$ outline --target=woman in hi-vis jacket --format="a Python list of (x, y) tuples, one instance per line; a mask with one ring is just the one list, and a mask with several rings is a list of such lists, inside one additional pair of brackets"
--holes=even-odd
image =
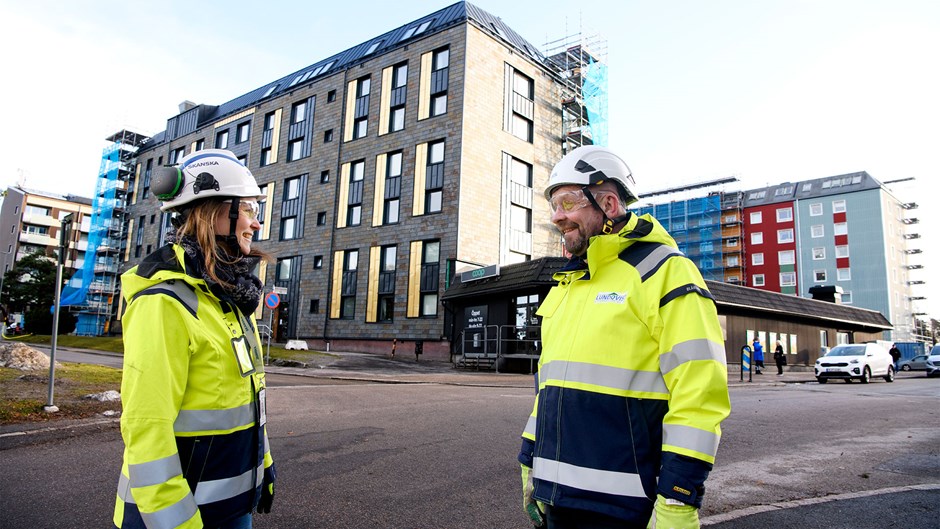
[(253, 274), (257, 264), (268, 256), (251, 247), (253, 234), (261, 228), (257, 218), (262, 193), (250, 171), (228, 150), (207, 149), (183, 157), (177, 166), (158, 167), (151, 181), (151, 189), (162, 203), (161, 210), (176, 213), (167, 243), (122, 275), (122, 291), (128, 306), (123, 321), (125, 345), (121, 429), (125, 447), (113, 521), (118, 528), (203, 528), (238, 529), (251, 528), (251, 511), (269, 512), (273, 499), (275, 474), (265, 426), (265, 382), (259, 337), (254, 316), (261, 299), (263, 283)]

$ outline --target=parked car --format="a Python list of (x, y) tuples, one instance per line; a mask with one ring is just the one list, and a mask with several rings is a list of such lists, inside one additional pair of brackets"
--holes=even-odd
[(897, 368), (902, 371), (921, 370), (926, 370), (926, 362), (928, 357), (927, 353), (922, 355), (918, 355), (906, 360), (900, 361)]
[(927, 377), (940, 376), (940, 345), (935, 345), (932, 349), (925, 364)]
[(863, 343), (861, 344), (844, 344), (833, 347), (827, 354), (816, 361), (814, 369), (815, 375), (820, 384), (824, 384), (830, 379), (844, 379), (847, 383), (856, 378), (863, 383), (868, 383), (873, 375), (883, 377), (886, 382), (893, 382), (895, 375), (893, 364), (893, 360), (887, 350), (875, 343)]

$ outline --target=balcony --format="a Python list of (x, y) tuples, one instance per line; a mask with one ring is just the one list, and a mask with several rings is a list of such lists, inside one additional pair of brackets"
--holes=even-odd
[(38, 215), (23, 212), (22, 221), (25, 224), (30, 224), (40, 226), (53, 227), (57, 227), (61, 226), (61, 222), (49, 215)]
[(24, 244), (38, 245), (43, 246), (57, 246), (58, 242), (56, 238), (48, 235), (37, 234), (33, 233), (24, 233), (20, 232), (19, 241)]

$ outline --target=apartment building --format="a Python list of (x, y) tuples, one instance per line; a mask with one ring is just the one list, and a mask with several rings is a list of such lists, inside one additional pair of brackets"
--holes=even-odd
[(275, 340), (304, 339), (313, 347), (388, 353), (394, 338), (406, 349), (421, 341), (424, 354), (446, 358), (451, 351), (447, 330), (454, 320), (439, 298), (461, 271), (561, 254), (560, 240), (550, 224), (547, 204), (540, 197), (552, 167), (571, 146), (590, 142), (586, 112), (570, 110), (581, 103), (571, 81), (582, 74), (584, 47), (565, 48), (562, 60), (552, 61), (498, 18), (466, 2), (459, 2), (329, 57), (218, 106), (185, 102), (164, 130), (139, 146), (135, 171), (129, 187), (125, 270), (160, 246), (171, 223), (149, 191), (152, 168), (174, 162), (190, 152), (210, 147), (230, 149), (252, 170), (267, 198), (262, 208), (257, 246), (276, 257), (276, 263), (259, 271), (268, 291), (278, 291), (281, 302), (274, 312), (258, 311), (260, 322), (271, 322)]

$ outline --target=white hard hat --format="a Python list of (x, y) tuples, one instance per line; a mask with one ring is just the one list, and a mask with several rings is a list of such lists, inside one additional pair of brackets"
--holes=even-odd
[(219, 149), (207, 149), (194, 152), (180, 159), (178, 165), (160, 167), (155, 170), (151, 179), (151, 188), (158, 200), (162, 200), (161, 211), (176, 210), (180, 207), (205, 198), (222, 197), (254, 198), (261, 201), (265, 198), (250, 171), (231, 151)]
[(582, 146), (573, 150), (562, 158), (554, 167), (550, 176), (549, 183), (545, 190), (545, 199), (550, 199), (553, 191), (560, 186), (569, 185), (587, 186), (600, 184), (607, 181), (617, 182), (621, 189), (625, 207), (638, 199), (635, 182), (630, 169), (622, 159), (608, 148), (600, 146)]

